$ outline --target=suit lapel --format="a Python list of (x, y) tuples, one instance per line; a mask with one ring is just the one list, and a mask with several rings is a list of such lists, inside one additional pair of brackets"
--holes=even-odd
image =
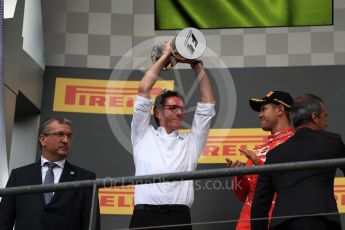
[(34, 165), (33, 170), (33, 183), (31, 184), (42, 184), (42, 176), (41, 161), (37, 161)]
[[(36, 185), (36, 184), (38, 185), (42, 184), (42, 171), (41, 162), (39, 159), (33, 166), (32, 176), (32, 180), (33, 180), (31, 184)], [(38, 193), (40, 194), (36, 194), (41, 198), (39, 198), (43, 206), (45, 205), (44, 197), (44, 193)]]
[[(74, 181), (75, 173), (75, 168), (74, 166), (70, 164), (66, 161), (60, 178), (59, 183), (66, 182)], [(50, 203), (52, 203), (56, 200), (62, 195), (64, 191), (59, 191), (55, 192), (52, 198)]]
[(75, 176), (75, 167), (66, 161), (64, 167), (63, 172), (62, 170), (62, 174), (60, 178), (59, 183), (64, 182), (66, 182), (73, 181)]

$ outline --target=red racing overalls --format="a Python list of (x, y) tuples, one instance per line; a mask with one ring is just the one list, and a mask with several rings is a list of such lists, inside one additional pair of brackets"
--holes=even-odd
[[(251, 228), (250, 220), (251, 208), (252, 203), (257, 180), (257, 175), (242, 175), (240, 176), (234, 176), (232, 179), (232, 188), (236, 195), (244, 204), (235, 230), (250, 230)], [(267, 143), (260, 145), (256, 146), (253, 151), (258, 157), (258, 165), (262, 165), (265, 163), (266, 157), (267, 152), (271, 150), (288, 139), (294, 134), (294, 131), (291, 127), (285, 130), (271, 135), (267, 137)], [(249, 167), (254, 166), (253, 160), (248, 159), (245, 166)], [(271, 217), (272, 212), (275, 198), (274, 198), (269, 216)]]

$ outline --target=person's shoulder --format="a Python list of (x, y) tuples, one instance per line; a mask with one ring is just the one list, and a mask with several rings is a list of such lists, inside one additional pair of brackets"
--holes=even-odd
[(93, 172), (89, 170), (75, 165), (68, 162), (66, 162), (67, 166), (73, 169), (76, 173), (76, 175), (82, 176), (83, 178), (87, 178), (91, 179), (96, 178), (96, 174)]
[(30, 164), (15, 168), (11, 170), (10, 177), (21, 178), (25, 178), (29, 177), (34, 174), (40, 170), (40, 162), (38, 162)]
[(40, 167), (39, 162), (34, 162), (36, 163), (33, 163), (26, 165), (16, 168), (13, 169), (12, 172), (21, 172), (31, 170), (38, 167), (39, 165)]
[(319, 132), (327, 136), (332, 137), (340, 137), (340, 134), (334, 132), (326, 131), (321, 131)]
[(91, 171), (84, 168), (82, 168), (78, 166), (74, 166), (76, 171), (85, 175), (91, 175), (89, 176), (95, 175), (95, 173)]
[(341, 137), (340, 134), (339, 134), (332, 132), (324, 130), (315, 130), (308, 128), (300, 128), (302, 129), (298, 129), (295, 134), (295, 137), (299, 137), (302, 133), (302, 135), (306, 134), (309, 135), (313, 135), (322, 136), (330, 138), (339, 138)]
[(340, 134), (332, 132), (326, 131), (320, 131), (320, 133), (328, 138), (333, 140), (338, 141), (342, 139)]
[[(308, 136), (314, 139), (316, 143), (314, 144), (326, 142), (331, 143), (329, 142), (333, 143), (342, 142), (342, 138), (340, 134), (328, 131), (322, 130), (318, 130), (304, 129), (304, 133)], [(298, 136), (299, 138), (300, 136), (300, 135)], [(300, 133), (299, 131), (298, 133)], [(298, 135), (294, 135), (296, 136)]]

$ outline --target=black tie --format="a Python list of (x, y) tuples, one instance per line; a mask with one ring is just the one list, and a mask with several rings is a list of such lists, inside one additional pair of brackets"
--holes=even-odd
[[(44, 180), (44, 184), (53, 184), (54, 182), (54, 177), (53, 168), (57, 166), (57, 164), (50, 162), (46, 162), (44, 165), (48, 166), (48, 169), (45, 176)], [(53, 192), (46, 192), (48, 193), (44, 193), (45, 203), (46, 204), (48, 204), (50, 201), (53, 195)]]

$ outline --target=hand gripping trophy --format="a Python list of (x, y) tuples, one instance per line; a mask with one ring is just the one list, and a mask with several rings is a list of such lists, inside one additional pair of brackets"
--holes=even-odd
[[(172, 59), (172, 61), (166, 65), (166, 69), (171, 69), (176, 63), (176, 61), (183, 62), (188, 62), (190, 63), (199, 58), (203, 54), (206, 49), (206, 41), (205, 37), (201, 31), (197, 29), (188, 27), (182, 30), (177, 34), (171, 42), (171, 47), (173, 55), (176, 60)], [(154, 64), (161, 56), (164, 52), (164, 44), (160, 44), (155, 46), (154, 46), (151, 52), (151, 59)]]

